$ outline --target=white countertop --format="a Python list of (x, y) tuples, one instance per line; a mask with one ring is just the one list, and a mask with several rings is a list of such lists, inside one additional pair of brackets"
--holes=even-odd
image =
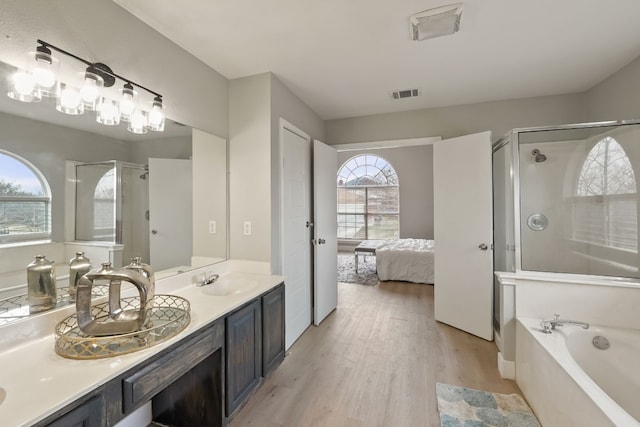
[[(0, 426), (28, 426), (59, 410), (99, 386), (212, 322), (273, 288), (284, 281), (285, 277), (233, 271), (221, 274), (220, 279), (233, 285), (234, 280), (240, 283), (253, 282), (255, 286), (243, 292), (225, 296), (213, 296), (204, 292), (207, 287), (198, 287), (193, 284), (193, 274), (187, 274), (169, 279), (156, 281), (156, 294), (171, 294), (186, 298), (191, 304), (191, 321), (185, 330), (168, 340), (150, 348), (122, 356), (93, 360), (75, 360), (63, 358), (55, 353), (53, 330), (56, 322), (76, 311), (72, 306), (52, 312), (50, 316), (41, 316), (23, 321), (17, 326), (0, 329), (0, 334), (5, 342), (0, 357), (0, 387), (6, 391), (6, 398), (0, 405)], [(46, 321), (50, 322), (50, 333), (37, 333), (38, 326), (32, 326)], [(27, 338), (16, 337), (15, 345), (5, 345), (10, 341), (6, 335), (26, 333)]]

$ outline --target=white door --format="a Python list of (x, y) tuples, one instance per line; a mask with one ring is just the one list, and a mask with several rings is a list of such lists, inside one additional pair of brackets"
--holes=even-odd
[(319, 325), (325, 317), (337, 307), (337, 188), (336, 184), (337, 162), (337, 150), (319, 141), (315, 140), (313, 146), (313, 166), (314, 254), (314, 324)]
[(310, 325), (312, 317), (311, 308), (312, 304), (311, 297), (311, 216), (311, 151), (310, 138), (292, 125), (283, 123), (281, 127), (282, 153), (282, 233), (282, 274), (286, 276), (285, 287), (285, 347), (288, 349)]
[(435, 319), (487, 340), (493, 340), (492, 311), (492, 210), (491, 131), (441, 141), (433, 145), (434, 200), (435, 282), (434, 292)]
[(150, 262), (154, 270), (158, 271), (177, 266), (189, 266), (191, 262), (190, 258), (192, 251), (192, 169), (191, 160), (149, 158), (149, 206)]

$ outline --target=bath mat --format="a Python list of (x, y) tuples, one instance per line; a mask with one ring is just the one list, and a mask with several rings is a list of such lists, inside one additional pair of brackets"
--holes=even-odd
[(540, 427), (539, 423), (529, 407), (522, 397), (517, 394), (506, 394), (494, 393), (441, 383), (436, 383), (438, 409), (440, 413), (441, 427)]
[(350, 253), (338, 253), (338, 282), (351, 283), (366, 285), (376, 285), (380, 282), (376, 272), (376, 262), (374, 256), (359, 257), (358, 273), (355, 272), (355, 259), (354, 255), (351, 251)]

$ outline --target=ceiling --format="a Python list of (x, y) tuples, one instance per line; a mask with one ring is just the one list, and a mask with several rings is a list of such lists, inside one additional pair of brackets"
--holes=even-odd
[[(113, 0), (229, 79), (272, 72), (324, 120), (499, 100), (581, 92), (589, 89), (640, 55), (640, 0), (536, 0), (466, 0), (459, 33), (419, 42), (410, 40), (408, 17), (414, 13), (455, 2), (451, 0), (273, 0), (267, 2), (254, 0), (181, 0), (178, 7), (174, 0)], [(390, 91), (419, 88), (422, 96), (392, 101)]]

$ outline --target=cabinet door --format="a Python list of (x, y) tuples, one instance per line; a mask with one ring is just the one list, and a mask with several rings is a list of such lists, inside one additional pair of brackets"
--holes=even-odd
[(285, 329), (285, 314), (284, 310), (285, 302), (284, 283), (277, 288), (262, 297), (262, 324), (263, 348), (262, 373), (264, 377), (273, 369), (281, 363), (284, 358), (285, 350), (285, 343), (284, 339)]
[(59, 417), (54, 421), (48, 424), (47, 427), (98, 427), (102, 425), (102, 412), (101, 414), (102, 402), (100, 396), (97, 396), (80, 405), (63, 415)]
[(262, 333), (261, 306), (259, 298), (229, 315), (226, 319), (226, 360), (227, 364), (226, 389), (226, 408), (227, 416), (232, 415), (242, 404), (260, 382), (262, 371)]

